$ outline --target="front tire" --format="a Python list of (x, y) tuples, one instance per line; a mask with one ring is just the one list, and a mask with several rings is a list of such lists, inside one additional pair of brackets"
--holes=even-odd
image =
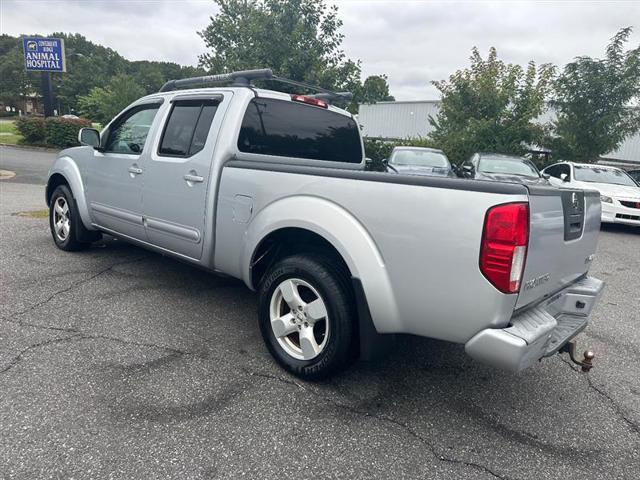
[(51, 232), (55, 245), (62, 250), (67, 251), (78, 251), (89, 247), (90, 243), (78, 241), (78, 237), (84, 228), (81, 221), (74, 198), (69, 188), (65, 185), (60, 185), (54, 190), (49, 203), (49, 219)]
[(259, 290), (259, 325), (264, 340), (271, 354), (282, 367), (295, 375), (307, 380), (320, 379), (347, 367), (356, 356), (353, 348), (356, 329), (356, 317), (352, 292), (347, 271), (329, 256), (318, 254), (297, 254), (278, 261), (265, 275)]

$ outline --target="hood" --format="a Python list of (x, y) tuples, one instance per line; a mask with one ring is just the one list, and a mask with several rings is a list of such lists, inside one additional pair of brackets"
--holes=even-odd
[(395, 165), (391, 164), (392, 167), (396, 169), (399, 174), (417, 175), (438, 176), (451, 176), (452, 172), (450, 168), (442, 167), (423, 167), (417, 166)]
[(606, 183), (584, 182), (575, 181), (575, 183), (581, 188), (595, 190), (599, 191), (601, 195), (612, 197), (634, 200), (640, 200), (640, 187), (628, 186)]
[(501, 174), (491, 173), (477, 172), (474, 178), (478, 180), (498, 181), (503, 182), (518, 183), (528, 185), (550, 185), (549, 181), (543, 177), (530, 177), (517, 175)]

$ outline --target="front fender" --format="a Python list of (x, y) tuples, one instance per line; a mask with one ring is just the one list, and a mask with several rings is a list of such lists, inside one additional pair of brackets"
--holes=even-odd
[(387, 269), (382, 255), (374, 241), (363, 225), (345, 209), (327, 199), (311, 196), (293, 196), (278, 200), (264, 207), (252, 220), (246, 232), (244, 249), (241, 257), (243, 278), (249, 288), (254, 288), (251, 279), (251, 262), (255, 251), (263, 239), (273, 232), (285, 228), (302, 228), (318, 234), (334, 246), (346, 263), (353, 277), (360, 278), (374, 324), (379, 332), (389, 330), (389, 326), (398, 322), (398, 311)]
[(53, 176), (58, 174), (63, 176), (67, 182), (73, 194), (83, 225), (89, 230), (95, 230), (91, 223), (91, 219), (86, 199), (84, 186), (78, 165), (70, 156), (62, 155), (55, 160), (49, 172), (47, 186), (47, 196), (50, 194), (49, 189), (49, 185)]

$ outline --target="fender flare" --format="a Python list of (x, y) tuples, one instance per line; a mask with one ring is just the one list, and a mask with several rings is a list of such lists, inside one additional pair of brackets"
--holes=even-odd
[(251, 277), (251, 264), (255, 252), (262, 240), (275, 231), (285, 228), (301, 228), (319, 235), (333, 245), (349, 267), (352, 277), (359, 279), (362, 285), (376, 330), (380, 333), (398, 330), (398, 310), (388, 272), (382, 255), (368, 231), (353, 215), (340, 206), (324, 198), (306, 195), (295, 195), (278, 200), (266, 206), (254, 217), (245, 233), (245, 240), (241, 260), (241, 267), (244, 282), (253, 289)]
[(85, 191), (80, 172), (78, 167), (74, 160), (68, 156), (61, 156), (56, 159), (49, 173), (46, 187), (47, 197), (50, 193), (49, 188), (50, 181), (53, 175), (58, 174), (64, 177), (70, 188), (74, 197), (83, 224), (86, 229), (91, 231), (96, 230), (92, 225), (91, 219), (86, 199)]

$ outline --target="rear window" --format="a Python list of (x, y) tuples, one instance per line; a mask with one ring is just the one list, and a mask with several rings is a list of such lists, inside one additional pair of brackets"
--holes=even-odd
[(503, 174), (524, 176), (539, 177), (539, 172), (533, 163), (526, 159), (517, 157), (500, 157), (482, 156), (479, 163), (478, 171), (491, 174)]
[(355, 121), (350, 117), (318, 107), (311, 106), (289, 101), (271, 99), (255, 98), (249, 104), (243, 120), (238, 141), (238, 147), (241, 152), (275, 156), (280, 156), (349, 163), (361, 163), (363, 156), (358, 127)]
[(193, 155), (203, 149), (217, 108), (217, 101), (211, 100), (183, 100), (175, 101), (164, 130), (158, 154), (165, 156), (178, 156), (185, 157)]

